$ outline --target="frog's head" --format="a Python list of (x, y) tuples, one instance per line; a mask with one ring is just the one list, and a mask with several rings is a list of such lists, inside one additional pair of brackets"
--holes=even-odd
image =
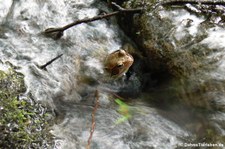
[(115, 51), (107, 56), (105, 62), (105, 69), (109, 74), (110, 72), (111, 77), (116, 78), (120, 77), (127, 72), (131, 65), (133, 64), (134, 60), (133, 58), (129, 53), (122, 49)]

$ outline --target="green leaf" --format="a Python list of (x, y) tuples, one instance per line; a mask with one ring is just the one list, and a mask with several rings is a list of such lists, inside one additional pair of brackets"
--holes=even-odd
[(115, 101), (119, 106), (118, 112), (123, 116), (117, 120), (116, 123), (117, 124), (119, 124), (126, 121), (132, 117), (130, 109), (130, 107), (125, 103), (119, 99), (116, 99)]

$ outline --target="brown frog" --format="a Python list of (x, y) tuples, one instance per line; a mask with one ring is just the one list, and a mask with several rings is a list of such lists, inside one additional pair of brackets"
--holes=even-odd
[(133, 63), (134, 62), (134, 58), (129, 53), (122, 49), (118, 49), (120, 50), (115, 51), (107, 56), (105, 60), (105, 69), (109, 74), (110, 72), (111, 77), (115, 78), (119, 78), (120, 77), (127, 72), (130, 67)]

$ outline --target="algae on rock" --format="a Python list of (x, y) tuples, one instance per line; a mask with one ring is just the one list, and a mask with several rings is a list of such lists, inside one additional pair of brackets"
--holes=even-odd
[(9, 67), (7, 72), (0, 70), (0, 131), (0, 148), (37, 148), (46, 147), (50, 146), (51, 142), (51, 137), (47, 130), (48, 123), (47, 118), (47, 114), (46, 109), (39, 104), (34, 102), (34, 101), (25, 95), (22, 94), (26, 91), (25, 83), (24, 85), (23, 75), (17, 72), (11, 67)]

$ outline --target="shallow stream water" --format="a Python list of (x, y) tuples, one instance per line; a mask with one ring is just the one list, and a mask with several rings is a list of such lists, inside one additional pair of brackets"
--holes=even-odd
[[(108, 80), (104, 73), (102, 63), (106, 55), (122, 47), (124, 43), (131, 41), (124, 34), (117, 24), (115, 18), (100, 20), (85, 24), (81, 24), (67, 30), (60, 40), (54, 40), (46, 37), (40, 34), (44, 30), (51, 27), (60, 27), (79, 19), (96, 16), (102, 11), (111, 12), (107, 7), (107, 3), (97, 0), (2, 0), (0, 6), (0, 20), (1, 24), (0, 33), (0, 58), (3, 63), (8, 61), (14, 65), (19, 67), (18, 71), (22, 72), (25, 76), (25, 81), (27, 88), (27, 94), (31, 94), (33, 98), (55, 112), (57, 116), (55, 124), (51, 127), (51, 132), (55, 137), (55, 144), (54, 148), (61, 149), (76, 149), (85, 148), (90, 134), (90, 130), (92, 123), (92, 118), (91, 114), (95, 105), (95, 91), (99, 90), (99, 96), (100, 106), (97, 110), (95, 117), (96, 121), (96, 126), (91, 143), (91, 148), (96, 149), (122, 149), (175, 148), (186, 140), (188, 141), (197, 139), (195, 133), (201, 130), (203, 123), (205, 124), (204, 113), (197, 114), (194, 110), (186, 106), (174, 103), (168, 106), (169, 101), (179, 97), (176, 93), (176, 88), (170, 84), (174, 81), (168, 80), (160, 84), (156, 87), (148, 90), (134, 97), (130, 96), (125, 102), (129, 107), (130, 119), (121, 123), (117, 124), (118, 120), (123, 116), (118, 110), (120, 106), (114, 102), (116, 98), (113, 93), (119, 91), (127, 85), (123, 80)], [(203, 45), (216, 38), (224, 39), (223, 34), (216, 33), (217, 28), (210, 33), (208, 38), (202, 41)], [(223, 60), (219, 62), (217, 71), (211, 74), (217, 78), (224, 80)], [(42, 70), (38, 67), (60, 54), (64, 55), (47, 67), (47, 71)], [(139, 81), (134, 74), (132, 81), (134, 86), (138, 86)], [(219, 46), (223, 49), (225, 45), (218, 41), (210, 46)], [(219, 113), (222, 115), (215, 116), (214, 125), (216, 120), (224, 119), (223, 113)], [(198, 24), (190, 31), (195, 34)], [(182, 34), (176, 35), (177, 40), (182, 38)], [(176, 21), (181, 22), (179, 17), (175, 15)], [(215, 54), (215, 56), (223, 55), (223, 52)], [(220, 128), (222, 133), (225, 130)], [(220, 100), (224, 99), (223, 95)]]

